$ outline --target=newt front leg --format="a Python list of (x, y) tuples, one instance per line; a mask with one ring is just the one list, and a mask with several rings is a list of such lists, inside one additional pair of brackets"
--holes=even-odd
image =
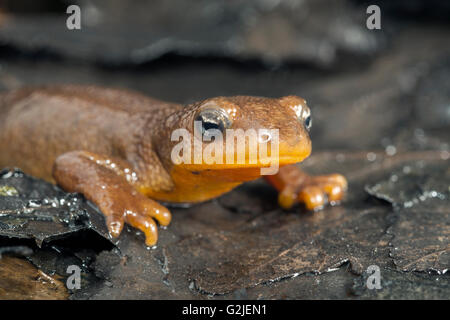
[(347, 189), (347, 182), (344, 176), (338, 174), (334, 174), (319, 176), (311, 176), (305, 173), (294, 165), (289, 165), (280, 168), (276, 175), (268, 176), (264, 176), (267, 181), (271, 184), (279, 191), (279, 195), (278, 199), (280, 206), (286, 209), (290, 208), (295, 204), (299, 202), (304, 203), (307, 209), (312, 210), (316, 210), (324, 206), (327, 202), (333, 203), (341, 200)]
[(146, 245), (151, 246), (155, 245), (157, 241), (157, 228), (154, 218), (158, 221), (160, 225), (167, 226), (171, 220), (171, 215), (168, 209), (141, 194), (132, 183), (136, 180), (136, 176), (132, 172), (130, 164), (124, 160), (107, 157), (84, 151), (74, 151), (63, 154), (56, 159), (53, 171), (53, 175), (58, 184), (68, 192), (78, 192), (97, 205), (106, 218), (108, 230), (113, 237), (119, 237), (125, 222), (134, 227), (144, 232), (146, 239)]

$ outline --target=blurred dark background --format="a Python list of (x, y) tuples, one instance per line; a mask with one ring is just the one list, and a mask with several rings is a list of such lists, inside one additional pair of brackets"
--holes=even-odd
[[(439, 144), (449, 125), (449, 67), (450, 5), (448, 1), (397, 1), (255, 0), (191, 1), (185, 0), (163, 1), (32, 1), (2, 0), (0, 4), (0, 88), (7, 89), (33, 84), (87, 83), (135, 89), (157, 98), (185, 103), (217, 95), (245, 95), (278, 96), (295, 94), (306, 98), (313, 109), (314, 124), (313, 129), (314, 149), (377, 149), (396, 144), (396, 148), (429, 148), (429, 143), (422, 145), (412, 136), (416, 129), (430, 129), (439, 141), (431, 140), (435, 147), (449, 149)], [(67, 30), (66, 25), (66, 7), (75, 3), (81, 7), (81, 30)], [(371, 3), (381, 7), (381, 30), (366, 29), (366, 8)]]

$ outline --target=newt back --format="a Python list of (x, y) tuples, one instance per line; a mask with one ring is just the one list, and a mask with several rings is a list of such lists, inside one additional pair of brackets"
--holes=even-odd
[(52, 174), (52, 167), (55, 160), (61, 154), (75, 150), (82, 150), (127, 159), (137, 152), (136, 147), (142, 137), (144, 128), (160, 122), (180, 106), (153, 99), (137, 93), (124, 90), (72, 85), (55, 87), (27, 88), (13, 91), (0, 95), (0, 144), (2, 148), (0, 155), (0, 167), (19, 167), (28, 173), (53, 182)]

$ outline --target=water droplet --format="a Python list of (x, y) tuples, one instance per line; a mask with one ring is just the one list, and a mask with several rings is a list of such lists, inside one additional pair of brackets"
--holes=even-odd
[(411, 167), (409, 166), (404, 166), (403, 169), (403, 173), (405, 174), (409, 174), (411, 171)]
[(397, 150), (395, 146), (391, 145), (390, 145), (386, 147), (385, 151), (388, 156), (392, 156), (396, 154)]
[(376, 155), (375, 153), (371, 152), (370, 151), (367, 155), (367, 160), (371, 162), (375, 161), (377, 156)]
[(445, 150), (443, 151), (441, 151), (440, 155), (443, 160), (448, 160), (450, 157), (450, 152), (449, 152)]

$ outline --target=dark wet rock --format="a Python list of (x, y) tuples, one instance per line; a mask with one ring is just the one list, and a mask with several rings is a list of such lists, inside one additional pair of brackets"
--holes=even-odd
[(0, 196), (0, 252), (19, 254), (27, 259), (38, 271), (50, 276), (55, 276), (65, 281), (70, 274), (67, 271), (69, 266), (78, 266), (81, 271), (81, 284), (85, 287), (93, 286), (103, 281), (92, 270), (90, 266), (95, 260), (98, 253), (103, 250), (111, 250), (114, 246), (108, 235), (103, 216), (93, 205), (88, 203), (82, 196), (66, 193), (56, 186), (39, 179), (31, 177), (18, 170), (11, 170), (5, 169), (0, 172), (0, 186), (7, 186), (17, 191), (14, 195), (6, 196)]
[(420, 206), (422, 210), (431, 209), (435, 206), (441, 207), (446, 204), (450, 206), (450, 192), (449, 188), (450, 180), (450, 173), (447, 162), (443, 160), (437, 163), (427, 163), (421, 160), (416, 161), (397, 168), (388, 174), (390, 176), (374, 185), (366, 185), (366, 192), (378, 198), (389, 202), (396, 208), (408, 208)]
[(229, 295), (222, 297), (225, 299), (256, 299), (260, 300), (269, 299), (306, 299), (310, 300), (317, 299), (321, 299), (325, 296), (329, 299), (345, 299), (350, 297), (349, 292), (355, 277), (348, 269), (348, 263), (335, 271), (318, 275), (313, 273), (309, 274), (305, 274), (294, 277), (283, 279), (278, 281), (265, 283), (252, 288), (237, 290)]
[(105, 280), (101, 284), (97, 283), (84, 287), (79, 291), (74, 293), (72, 299), (182, 299), (193, 298), (191, 293), (187, 287), (182, 290), (175, 291), (171, 283), (167, 281), (164, 269), (164, 260), (161, 261), (156, 255), (156, 250), (146, 248), (141, 237), (136, 237), (136, 230), (129, 228), (122, 233), (120, 243), (119, 241), (120, 252), (102, 252), (97, 258), (93, 267), (96, 274)]
[(244, 291), (239, 291), (223, 298), (240, 299), (321, 299), (326, 296), (329, 299), (425, 299), (444, 299), (449, 292), (450, 280), (448, 276), (432, 276), (425, 274), (415, 272), (411, 273), (406, 273), (386, 268), (380, 269), (380, 289), (369, 289), (367, 285), (367, 281), (370, 274), (364, 272), (361, 276), (354, 275), (345, 265), (337, 271), (320, 275), (308, 274), (271, 283), (261, 285)]
[(271, 187), (261, 179), (256, 181), (247, 183), (245, 186), (241, 186), (236, 189), (235, 192), (231, 192), (224, 195), (217, 199), (220, 205), (229, 210), (236, 213), (252, 213), (256, 216), (265, 212), (269, 212), (278, 208), (277, 201), (277, 195)]
[(11, 196), (0, 196), (0, 237), (23, 239), (33, 239), (40, 248), (45, 243), (60, 239), (65, 238), (80, 232), (91, 230), (100, 237), (109, 242), (109, 238), (102, 214), (98, 211), (83, 198), (75, 194), (68, 194), (53, 185), (26, 175), (17, 170), (5, 170), (0, 172), (0, 186), (5, 186), (16, 189), (16, 194)]
[[(398, 214), (398, 219), (389, 232), (395, 235), (392, 241), (391, 251), (390, 255), (398, 269), (404, 271), (412, 271), (429, 272), (439, 274), (443, 274), (447, 273), (450, 267), (450, 205), (448, 199), (446, 204), (439, 200), (431, 200), (422, 205), (415, 206), (408, 210), (404, 209), (400, 210)], [(429, 205), (430, 202), (440, 202), (434, 205)]]
[(436, 299), (443, 300), (448, 296), (450, 284), (450, 278), (447, 276), (430, 276), (426, 274), (418, 273), (406, 273), (389, 269), (381, 269), (380, 272), (380, 289), (369, 289), (367, 285), (367, 280), (370, 275), (366, 273), (354, 280), (353, 284), (349, 289), (350, 294), (360, 299), (409, 299), (413, 300), (418, 299)]
[(427, 162), (421, 160), (398, 166), (391, 171), (388, 178), (373, 185), (366, 186), (367, 192), (376, 197), (389, 202), (395, 207), (395, 222), (388, 232), (394, 236), (391, 245), (390, 255), (399, 270), (408, 271), (435, 272), (439, 274), (446, 273), (450, 266), (450, 173), (447, 161)]
[[(273, 212), (233, 231), (218, 231), (211, 233), (201, 234), (169, 246), (167, 252), (170, 273), (168, 278), (173, 281), (184, 279), (191, 279), (195, 289), (208, 294), (223, 294), (232, 292), (240, 288), (252, 287), (259, 284), (310, 272), (321, 273), (332, 271), (349, 260), (355, 270), (363, 270), (369, 260), (375, 259), (377, 247), (387, 245), (383, 240), (384, 218), (383, 210), (353, 212), (340, 208), (333, 208), (323, 214), (305, 215), (284, 214), (280, 212)], [(180, 259), (191, 261), (181, 266)]]
[(110, 279), (113, 270), (117, 264), (121, 263), (125, 263), (128, 258), (124, 257), (121, 258), (120, 253), (116, 250), (112, 251), (103, 251), (99, 253), (95, 260), (95, 261), (91, 267), (95, 272), (96, 276), (102, 279)]

